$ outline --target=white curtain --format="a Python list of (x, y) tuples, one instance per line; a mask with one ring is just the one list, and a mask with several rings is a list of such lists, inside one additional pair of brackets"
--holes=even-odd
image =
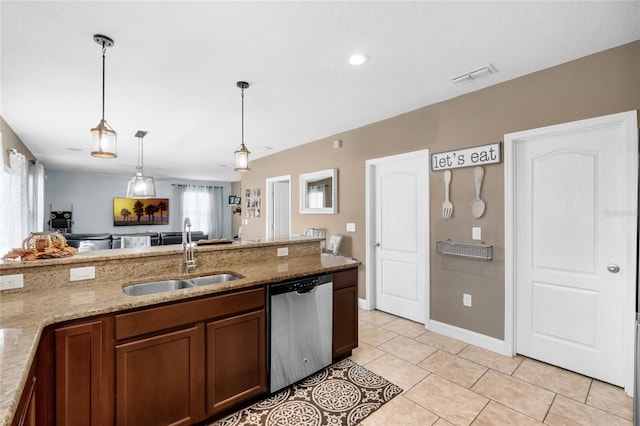
[(222, 188), (218, 187), (191, 185), (175, 185), (175, 195), (174, 199), (176, 202), (175, 211), (180, 212), (180, 221), (181, 227), (185, 217), (189, 217), (193, 231), (201, 231), (210, 238), (220, 238), (222, 235), (222, 212), (223, 201)]
[(222, 187), (216, 187), (213, 187), (212, 200), (212, 205), (213, 221), (212, 232), (209, 236), (209, 238), (221, 238), (223, 233), (223, 191)]
[(3, 167), (0, 189), (0, 236), (0, 251), (2, 255), (14, 248), (20, 247), (23, 240), (33, 232), (43, 231), (44, 222), (44, 168), (40, 162), (30, 163), (25, 156), (12, 149), (9, 153), (9, 168)]
[(0, 132), (0, 157), (3, 159), (0, 165), (0, 256), (6, 254), (12, 247), (14, 245), (9, 234), (11, 226), (11, 216), (10, 201), (8, 195), (10, 174), (9, 176), (9, 169), (4, 164), (4, 149), (2, 141), (2, 135)]
[(27, 225), (31, 231), (40, 232), (44, 230), (45, 213), (44, 206), (44, 166), (39, 162), (28, 162), (28, 205), (29, 210), (28, 219), (31, 222)]

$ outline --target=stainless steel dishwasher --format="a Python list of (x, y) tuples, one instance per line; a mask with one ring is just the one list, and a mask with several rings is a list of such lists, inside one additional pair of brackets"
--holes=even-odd
[(332, 358), (332, 337), (333, 291), (332, 274), (324, 274), (271, 284), (269, 288), (270, 360), (270, 392), (275, 392), (308, 376), (331, 364)]

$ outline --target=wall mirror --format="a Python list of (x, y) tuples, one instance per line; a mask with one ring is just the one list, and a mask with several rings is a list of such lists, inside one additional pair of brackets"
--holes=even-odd
[(336, 214), (338, 211), (338, 191), (337, 193), (338, 184), (337, 169), (328, 169), (309, 173), (301, 174), (299, 183), (300, 193), (300, 214)]

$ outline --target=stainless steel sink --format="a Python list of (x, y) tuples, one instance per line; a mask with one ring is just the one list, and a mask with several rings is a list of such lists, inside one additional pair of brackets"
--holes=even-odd
[(131, 296), (137, 296), (146, 295), (182, 289), (208, 285), (236, 280), (243, 277), (230, 273), (224, 273), (222, 274), (216, 274), (208, 276), (190, 278), (170, 280), (136, 284), (123, 287), (124, 293)]
[(193, 278), (188, 281), (192, 282), (195, 286), (202, 286), (214, 284), (224, 282), (232, 281), (243, 278), (237, 275), (229, 273), (219, 274), (194, 278)]
[(151, 282), (131, 285), (123, 287), (124, 293), (131, 296), (137, 296), (146, 295), (175, 290), (187, 288), (193, 288), (195, 285), (188, 280), (167, 280), (165, 281)]

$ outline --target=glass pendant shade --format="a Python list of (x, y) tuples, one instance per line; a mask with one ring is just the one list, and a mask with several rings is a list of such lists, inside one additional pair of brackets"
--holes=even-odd
[(234, 170), (240, 172), (246, 172), (250, 171), (249, 166), (249, 156), (250, 152), (242, 142), (242, 145), (234, 152), (235, 164)]
[(143, 139), (147, 132), (139, 129), (135, 136), (138, 138), (138, 162), (135, 175), (129, 180), (126, 196), (126, 198), (142, 199), (153, 198), (157, 195), (156, 194), (154, 178), (149, 176), (144, 176), (143, 169), (144, 154), (143, 147)]
[(95, 157), (104, 158), (117, 158), (117, 133), (107, 124), (105, 120), (101, 120), (99, 124), (94, 128), (91, 129), (93, 142), (91, 155)]
[(132, 177), (128, 183), (126, 198), (138, 198), (136, 199), (154, 198), (156, 195), (154, 177), (144, 176), (139, 172), (135, 172), (137, 173)]

